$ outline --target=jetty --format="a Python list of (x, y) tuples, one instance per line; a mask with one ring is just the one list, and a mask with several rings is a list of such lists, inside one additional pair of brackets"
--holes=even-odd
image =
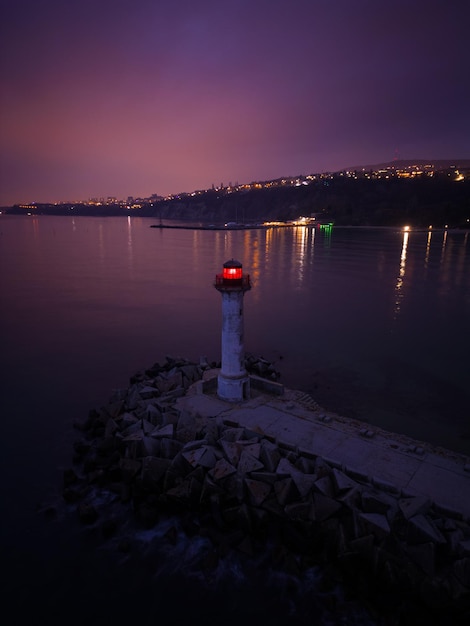
[(84, 422), (76, 425), (82, 437), (74, 443), (74, 465), (64, 472), (63, 498), (86, 526), (101, 527), (104, 538), (114, 537), (121, 552), (132, 549), (133, 539), (129, 535), (129, 520), (143, 528), (152, 528), (167, 513), (180, 515), (189, 531), (210, 539), (213, 545), (212, 558), (201, 560), (202, 576), (232, 551), (250, 557), (263, 550), (271, 554), (268, 565), (300, 578), (304, 569), (314, 565), (334, 570), (346, 584), (359, 585), (369, 606), (387, 605), (396, 618), (413, 609), (421, 615), (444, 616), (452, 623), (464, 623), (470, 614), (470, 465), (468, 457), (323, 410), (308, 393), (284, 388), (271, 364), (251, 356), (244, 360), (250, 380), (250, 397), (238, 402), (221, 399), (217, 393), (220, 365), (201, 359), (199, 363), (172, 357), (132, 376), (128, 388), (116, 390), (107, 404), (91, 411)]
[[(225, 230), (223, 231), (240, 230), (267, 229), (268, 226), (261, 224), (240, 224), (232, 223), (234, 224), (215, 225), (211, 224), (205, 225), (163, 224), (151, 224), (149, 228), (168, 229), (197, 230), (205, 230), (214, 231)], [(285, 225), (289, 227), (289, 224)]]

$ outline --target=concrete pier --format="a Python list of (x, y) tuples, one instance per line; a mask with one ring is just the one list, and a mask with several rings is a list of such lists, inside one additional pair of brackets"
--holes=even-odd
[(177, 401), (177, 407), (201, 416), (222, 418), (275, 440), (280, 445), (290, 446), (299, 452), (321, 457), (331, 465), (387, 491), (406, 496), (419, 496), (426, 497), (445, 510), (470, 519), (470, 464), (468, 459), (462, 455), (380, 429), (356, 420), (325, 412), (305, 393), (285, 389), (282, 395), (254, 392), (252, 398), (237, 405), (226, 402), (208, 393), (189, 393)]

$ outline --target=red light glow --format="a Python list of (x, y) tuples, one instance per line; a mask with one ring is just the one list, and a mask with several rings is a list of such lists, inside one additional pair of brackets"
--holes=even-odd
[(223, 279), (238, 280), (242, 279), (242, 268), (240, 267), (224, 267), (223, 272)]

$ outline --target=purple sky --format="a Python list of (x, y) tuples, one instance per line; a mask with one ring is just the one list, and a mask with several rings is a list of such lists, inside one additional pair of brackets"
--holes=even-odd
[(91, 197), (164, 195), (224, 184), (314, 173), (402, 158), (470, 158), (470, 2), (466, 0), (397, 0), (390, 2), (359, 0), (0, 0), (1, 91), (0, 144), (0, 206), (29, 201), (85, 200)]

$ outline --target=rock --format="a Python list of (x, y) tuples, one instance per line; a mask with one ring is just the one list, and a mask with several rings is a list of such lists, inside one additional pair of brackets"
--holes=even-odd
[(90, 444), (80, 440), (74, 442), (73, 447), (75, 452), (79, 459), (86, 455), (90, 450), (91, 447)]
[(329, 518), (338, 512), (342, 508), (342, 504), (331, 498), (321, 493), (314, 493), (314, 501), (315, 519), (321, 522)]
[(211, 470), (209, 471), (209, 475), (216, 481), (218, 481), (229, 476), (233, 474), (237, 471), (235, 467), (225, 459), (219, 459), (215, 464)]
[(108, 519), (103, 522), (101, 529), (102, 535), (104, 539), (109, 539), (113, 536), (115, 535), (117, 528), (117, 524), (116, 520), (112, 519)]
[(82, 523), (88, 525), (94, 524), (98, 518), (98, 514), (96, 510), (92, 504), (84, 502), (81, 502), (78, 506), (77, 510), (78, 512), (79, 518)]
[(169, 438), (173, 438), (174, 432), (174, 424), (168, 424), (164, 426), (158, 426), (150, 432), (150, 437), (157, 439), (157, 438), (161, 438), (165, 437)]
[(260, 444), (260, 453), (259, 458), (268, 472), (275, 472), (281, 459), (281, 455), (277, 446), (271, 442), (266, 439), (263, 439)]
[(251, 472), (260, 470), (264, 468), (263, 463), (253, 456), (246, 450), (243, 450), (241, 453), (239, 462), (237, 468), (238, 472), (243, 475)]
[(196, 421), (194, 416), (183, 410), (179, 415), (177, 423), (176, 432), (176, 436), (178, 440), (185, 443), (196, 439), (197, 430), (197, 426)]
[(407, 539), (409, 543), (421, 543), (429, 541), (439, 544), (444, 544), (446, 543), (445, 539), (438, 529), (434, 525), (431, 520), (423, 515), (416, 515), (408, 520), (408, 526)]
[(116, 422), (113, 418), (109, 418), (107, 422), (105, 428), (105, 438), (109, 438), (113, 436), (119, 429), (119, 428)]
[(427, 498), (423, 496), (417, 497), (401, 498), (398, 503), (399, 508), (407, 520), (416, 515), (420, 513), (425, 513), (429, 508), (432, 502)]
[(251, 477), (255, 480), (261, 481), (266, 483), (272, 485), (279, 480), (279, 476), (276, 473), (263, 471), (256, 471), (250, 473)]
[(150, 456), (142, 458), (142, 479), (145, 484), (154, 487), (160, 483), (164, 476), (170, 465), (169, 459), (159, 458)]
[(269, 513), (279, 518), (284, 518), (284, 508), (278, 501), (277, 497), (267, 497), (262, 504), (262, 508)]
[(362, 508), (365, 513), (369, 513), (386, 514), (390, 506), (389, 500), (385, 496), (385, 494), (378, 494), (377, 492), (373, 493), (370, 491), (365, 490), (362, 494)]
[(182, 450), (183, 446), (181, 442), (174, 439), (162, 438), (161, 443), (161, 457), (169, 459), (174, 459), (178, 453)]
[(261, 447), (258, 442), (252, 444), (249, 440), (245, 443), (244, 441), (240, 441), (236, 444), (241, 448), (241, 452), (245, 452), (249, 454), (255, 458), (259, 460), (260, 456), (260, 451)]
[(271, 486), (267, 483), (251, 479), (245, 478), (245, 484), (247, 488), (247, 491), (251, 504), (258, 507), (262, 504), (271, 491)]
[(254, 556), (254, 552), (253, 543), (251, 538), (249, 535), (245, 535), (241, 541), (236, 545), (236, 549), (246, 555), (250, 557)]
[(66, 503), (71, 504), (77, 503), (85, 494), (84, 490), (80, 488), (74, 487), (68, 487), (63, 490), (62, 495), (63, 498)]
[(333, 486), (332, 480), (329, 475), (326, 475), (321, 478), (317, 478), (314, 483), (314, 490), (322, 494), (331, 498), (335, 496), (335, 490)]
[(72, 485), (77, 484), (79, 480), (77, 475), (75, 471), (72, 468), (64, 470), (63, 475), (63, 485), (65, 489), (71, 486)]
[(411, 558), (415, 564), (417, 564), (426, 575), (433, 577), (435, 573), (435, 544), (431, 542), (421, 544), (412, 546), (408, 546), (405, 548), (406, 552)]
[(290, 476), (283, 479), (279, 480), (274, 483), (274, 490), (278, 503), (283, 507), (294, 498), (298, 496), (297, 492), (294, 492), (294, 484), (293, 480)]
[(155, 397), (156, 397), (160, 394), (159, 390), (155, 387), (150, 386), (146, 385), (139, 390), (139, 394), (142, 399), (149, 399)]
[(200, 466), (211, 469), (215, 466), (217, 460), (213, 447), (204, 445), (201, 447), (186, 451), (182, 451), (182, 455), (192, 467)]
[(288, 504), (284, 507), (284, 511), (288, 519), (292, 520), (315, 521), (315, 512), (312, 500), (305, 502), (296, 502)]
[[(466, 539), (468, 540), (459, 541), (458, 545), (458, 549), (461, 554), (466, 556), (470, 556), (470, 539)], [(459, 537), (461, 532), (462, 531), (459, 531)]]
[(455, 561), (453, 565), (453, 572), (458, 581), (470, 592), (470, 557), (465, 557), (465, 558)]
[(224, 489), (218, 484), (208, 475), (206, 475), (203, 482), (201, 490), (201, 494), (200, 498), (201, 502), (206, 502), (214, 499), (224, 495), (225, 493)]
[(157, 389), (161, 394), (169, 392), (179, 387), (183, 388), (183, 376), (181, 371), (174, 371), (173, 375), (170, 373), (167, 375), (161, 374), (157, 377), (155, 381)]
[(238, 446), (236, 442), (229, 441), (221, 438), (220, 443), (221, 447), (228, 462), (232, 465), (237, 466), (240, 458), (241, 450), (240, 446)]
[(360, 555), (364, 558), (368, 560), (372, 558), (374, 554), (375, 535), (369, 534), (358, 538), (354, 539), (349, 542), (349, 549), (354, 552)]
[(121, 470), (124, 482), (128, 482), (132, 480), (137, 474), (141, 469), (142, 465), (141, 461), (136, 460), (129, 458), (120, 458), (119, 466), (120, 470)]
[(152, 403), (148, 403), (144, 410), (143, 417), (148, 420), (151, 424), (156, 425), (161, 424), (162, 419), (162, 415), (158, 408)]
[(216, 445), (219, 439), (219, 430), (215, 419), (209, 419), (204, 426), (202, 431), (205, 439), (206, 439), (208, 444), (212, 445)]
[(233, 442), (237, 441), (243, 437), (244, 432), (244, 428), (238, 427), (228, 427), (223, 430), (221, 437), (222, 440), (227, 441)]
[(191, 384), (195, 382), (201, 378), (201, 372), (198, 366), (191, 364), (181, 366), (181, 371), (183, 375), (183, 379), (184, 383), (183, 384), (185, 388), (188, 388)]
[(364, 521), (364, 525), (368, 532), (370, 532), (380, 539), (387, 537), (390, 533), (390, 526), (386, 516), (381, 514), (375, 513), (360, 513), (359, 518)]
[(335, 488), (337, 493), (341, 493), (348, 490), (356, 487), (357, 483), (342, 472), (340, 470), (333, 468), (332, 473), (332, 477)]

